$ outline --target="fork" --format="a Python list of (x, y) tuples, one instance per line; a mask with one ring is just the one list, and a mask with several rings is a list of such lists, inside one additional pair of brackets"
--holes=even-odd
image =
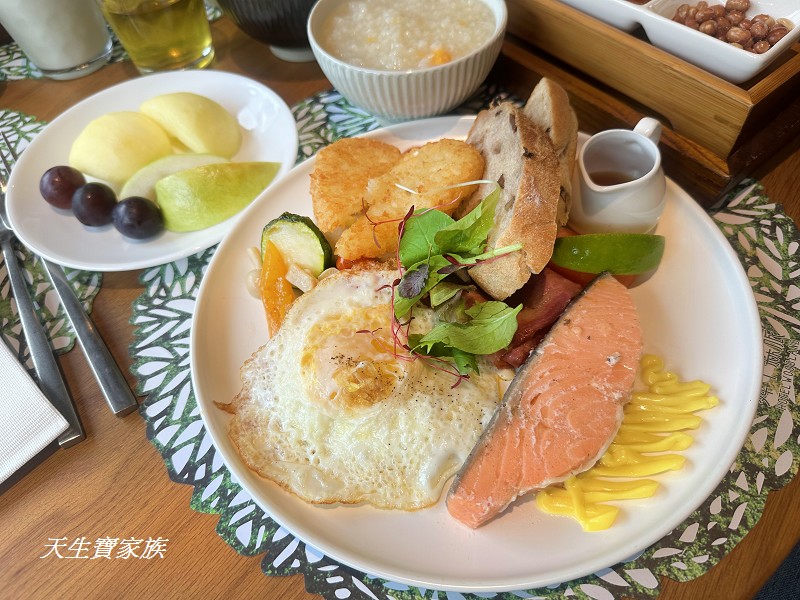
[[(71, 323), (77, 338), (109, 407), (116, 416), (121, 417), (133, 412), (138, 406), (136, 398), (128, 385), (122, 372), (76, 295), (62, 268), (43, 257), (38, 257), (49, 277)], [(19, 158), (4, 132), (0, 132), (4, 143), (14, 161)], [(0, 157), (7, 171), (10, 172), (10, 164), (1, 151)]]
[[(5, 206), (7, 183), (4, 177), (0, 177), (0, 244), (11, 286), (12, 293), (15, 298), (24, 335), (29, 347), (31, 358), (43, 393), (70, 425), (57, 439), (60, 447), (67, 448), (85, 439), (85, 433), (73, 400), (66, 386), (45, 332), (36, 314), (33, 302), (26, 284), (13, 247), (14, 234), (7, 217)], [(0, 156), (8, 174), (10, 169), (5, 155), (0, 151)]]

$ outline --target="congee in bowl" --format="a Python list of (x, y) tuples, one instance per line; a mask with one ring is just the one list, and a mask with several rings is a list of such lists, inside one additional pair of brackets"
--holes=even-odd
[(432, 2), (428, 0), (408, 0), (401, 2), (390, 0), (352, 0), (342, 3), (331, 12), (322, 24), (319, 44), (336, 58), (357, 66), (380, 70), (406, 70), (438, 66), (467, 55), (490, 39), (495, 30), (495, 18), (489, 6), (480, 0), (453, 0), (445, 2)]
[(327, 78), (350, 102), (382, 120), (393, 121), (434, 116), (448, 112), (466, 100), (486, 78), (500, 52), (507, 20), (507, 10), (504, 0), (407, 0), (400, 2), (385, 0), (319, 0), (312, 11), (308, 23), (309, 40), (316, 59)]

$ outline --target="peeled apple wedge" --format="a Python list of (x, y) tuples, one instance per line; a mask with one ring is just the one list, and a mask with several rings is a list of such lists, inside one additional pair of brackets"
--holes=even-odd
[(257, 195), (269, 185), (279, 170), (280, 163), (270, 162), (228, 162), (202, 166), (182, 171), (159, 180), (156, 184), (156, 200), (161, 209), (166, 230), (178, 232), (196, 231), (212, 226), (236, 214), (255, 199)]
[(121, 185), (137, 171), (149, 163), (172, 153), (172, 148), (168, 135), (155, 121), (140, 113), (129, 111), (108, 113), (90, 122), (81, 132), (72, 144), (68, 161), (71, 166), (88, 175), (108, 182), (114, 185)]
[(140, 111), (154, 120), (173, 137), (195, 153), (212, 154), (230, 158), (238, 152), (242, 142), (241, 129), (237, 121), (225, 108), (215, 101), (203, 96), (189, 92), (178, 92), (156, 96), (146, 101), (140, 107)]
[(145, 166), (132, 175), (124, 184), (119, 194), (119, 199), (135, 196), (140, 196), (155, 201), (156, 197), (155, 185), (160, 180), (168, 176), (181, 171), (210, 164), (229, 162), (225, 157), (207, 154), (176, 154), (163, 157)]

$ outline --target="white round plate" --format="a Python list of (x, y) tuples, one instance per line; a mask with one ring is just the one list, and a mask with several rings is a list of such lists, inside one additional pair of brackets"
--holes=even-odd
[[(663, 262), (652, 277), (631, 290), (641, 317), (646, 351), (657, 353), (685, 380), (700, 378), (710, 383), (721, 404), (703, 414), (704, 423), (696, 433), (696, 443), (684, 453), (688, 460), (683, 470), (658, 477), (663, 485), (651, 499), (623, 502), (619, 519), (609, 530), (587, 534), (574, 520), (545, 515), (536, 509), (532, 494), (515, 504), (511, 510), (477, 530), (470, 530), (450, 517), (442, 500), (432, 508), (414, 512), (378, 510), (367, 506), (317, 506), (306, 503), (249, 470), (240, 459), (226, 433), (230, 415), (214, 407), (214, 401), (228, 402), (240, 390), (239, 368), (268, 338), (263, 306), (245, 290), (245, 277), (251, 267), (245, 249), (258, 244), (263, 224), (284, 211), (312, 215), (308, 178), (314, 166), (313, 157), (299, 166), (254, 202), (217, 250), (202, 281), (191, 331), (191, 368), (194, 390), (207, 429), (235, 478), (274, 519), (304, 541), (334, 559), (372, 575), (420, 587), (469, 592), (521, 590), (572, 580), (629, 558), (656, 542), (678, 525), (709, 496), (739, 452), (753, 419), (761, 383), (761, 329), (753, 294), (735, 253), (707, 214), (674, 183), (669, 182), (667, 207), (657, 231), (667, 237)], [(413, 122), (369, 134), (404, 148), (440, 137), (465, 138), (473, 117), (446, 117)]]
[(239, 215), (204, 230), (185, 233), (163, 232), (154, 238), (138, 241), (125, 238), (110, 225), (99, 228), (86, 228), (68, 211), (57, 209), (48, 204), (39, 194), (39, 181), (44, 172), (52, 166), (67, 164), (70, 148), (77, 136), (90, 121), (106, 113), (123, 110), (137, 110), (144, 101), (160, 94), (176, 92), (194, 92), (215, 100), (237, 117), (243, 129), (243, 144), (233, 161), (273, 161), (282, 163), (275, 181), (295, 166), (298, 144), (296, 125), (290, 110), (280, 97), (264, 85), (242, 76), (226, 72), (197, 70), (155, 74), (141, 77), (108, 88), (78, 103), (52, 121), (25, 149), (11, 175), (7, 195), (7, 208), (10, 221), (19, 239), (36, 253), (64, 266), (95, 271), (124, 271), (160, 265), (201, 251), (219, 242), (235, 223)]

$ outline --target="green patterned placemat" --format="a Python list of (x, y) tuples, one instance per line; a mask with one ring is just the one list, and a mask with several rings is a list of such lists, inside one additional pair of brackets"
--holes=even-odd
[[(757, 416), (745, 445), (728, 474), (702, 506), (670, 534), (634, 558), (581, 579), (541, 589), (506, 593), (463, 594), (416, 588), (372, 577), (337, 563), (293, 536), (267, 515), (231, 476), (205, 429), (192, 391), (189, 368), (189, 334), (196, 293), (215, 247), (177, 262), (146, 270), (140, 278), (146, 290), (134, 305), (132, 321), (136, 328), (135, 342), (130, 349), (140, 394), (148, 396), (139, 411), (147, 423), (147, 435), (163, 457), (171, 480), (194, 486), (191, 506), (193, 510), (220, 515), (216, 532), (242, 555), (262, 555), (262, 571), (269, 576), (303, 574), (307, 590), (328, 599), (357, 598), (388, 600), (482, 598), (509, 600), (521, 598), (655, 598), (659, 593), (659, 576), (686, 581), (706, 572), (729, 552), (760, 519), (768, 491), (783, 487), (797, 472), (800, 449), (792, 431), (800, 420), (797, 404), (800, 328), (797, 277), (800, 237), (793, 222), (763, 194), (763, 188), (751, 179), (741, 184), (712, 216), (741, 259), (756, 296), (764, 330), (765, 354), (764, 380)], [(300, 136), (298, 162), (312, 155), (321, 147), (338, 138), (375, 129), (380, 124), (333, 92), (318, 95), (293, 107)], [(499, 89), (484, 90), (458, 111), (473, 114), (499, 93)]]
[[(14, 242), (18, 257), (24, 268), (26, 280), (34, 301), (39, 319), (45, 327), (55, 351), (61, 353), (69, 351), (75, 344), (75, 335), (56, 293), (38, 258), (19, 242)], [(19, 359), (32, 371), (32, 366), (17, 313), (17, 308), (10, 291), (6, 266), (0, 254), (0, 330), (5, 341), (17, 354)], [(34, 117), (18, 112), (1, 110), (0, 115), (0, 129), (6, 136), (18, 155), (26, 148), (31, 139), (43, 129), (45, 124)], [(74, 288), (86, 311), (90, 313), (94, 299), (99, 291), (102, 283), (102, 274), (93, 272), (64, 268), (65, 273)], [(0, 174), (7, 182), (8, 174), (0, 166)], [(6, 152), (1, 142), (0, 151)]]

